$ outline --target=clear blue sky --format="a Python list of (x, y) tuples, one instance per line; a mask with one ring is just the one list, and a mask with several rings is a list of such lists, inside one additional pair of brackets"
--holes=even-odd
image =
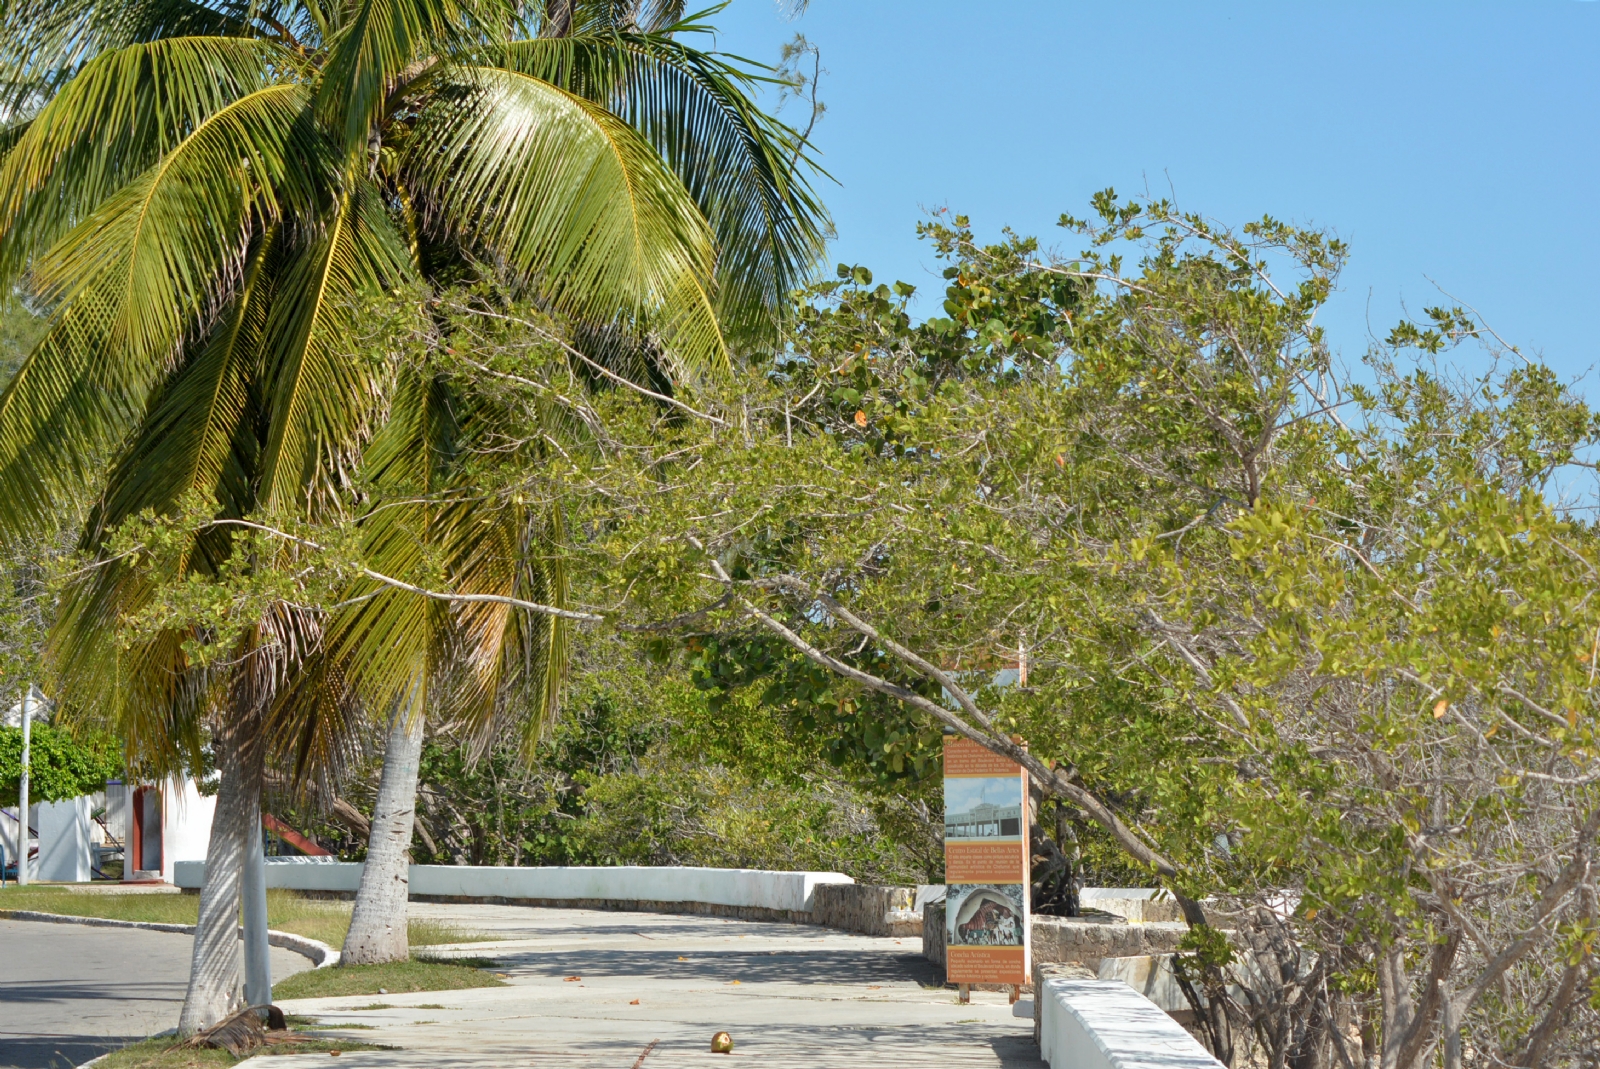
[[(772, 0), (738, 0), (715, 17), (721, 49), (771, 62), (784, 42), (800, 31), (821, 48), (827, 112), (814, 137), (837, 184), (822, 188), (839, 230), (831, 259), (868, 264), (884, 280), (901, 278), (922, 288), (921, 312), (933, 315), (943, 291), (936, 262), (913, 232), (925, 209), (942, 205), (969, 214), (985, 236), (1006, 224), (1075, 253), (1079, 245), (1053, 224), (1064, 209), (1082, 215), (1095, 189), (1175, 194), (1181, 206), (1237, 225), (1264, 213), (1333, 229), (1353, 245), (1353, 255), (1327, 319), (1336, 346), (1353, 362), (1365, 348), (1368, 322), (1381, 335), (1399, 317), (1402, 299), (1415, 311), (1442, 300), (1428, 278), (1479, 309), (1501, 333), (1575, 378), (1600, 363), (1592, 325), (1600, 281), (1600, 4), (1578, 0), (1339, 0), (1097, 0), (926, 0), (814, 0), (804, 17), (785, 22)], [(1590, 373), (1583, 392), (1600, 401), (1600, 385)]]

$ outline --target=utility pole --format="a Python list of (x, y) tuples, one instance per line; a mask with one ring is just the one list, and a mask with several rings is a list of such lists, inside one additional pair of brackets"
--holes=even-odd
[(259, 814), (251, 823), (246, 838), (241, 884), (241, 893), (244, 934), (245, 998), (248, 1006), (266, 1006), (272, 1003), (266, 898), (263, 832)]
[(24, 886), (29, 883), (29, 854), (30, 832), (29, 807), (31, 728), (31, 703), (32, 683), (27, 683), (24, 688), (21, 700), (22, 751), (19, 784), (19, 845), (17, 865), (17, 883)]

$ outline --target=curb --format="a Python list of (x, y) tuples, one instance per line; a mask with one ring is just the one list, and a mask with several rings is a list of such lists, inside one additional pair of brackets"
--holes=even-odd
[[(196, 926), (156, 922), (140, 922), (91, 917), (82, 917), (27, 910), (0, 909), (0, 919), (134, 929), (192, 935)], [(269, 945), (289, 950), (309, 959), (317, 969), (338, 965), (340, 952), (323, 942), (293, 933), (268, 930)]]

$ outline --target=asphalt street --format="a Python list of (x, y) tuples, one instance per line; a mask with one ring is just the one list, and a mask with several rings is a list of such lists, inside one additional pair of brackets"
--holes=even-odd
[[(54, 1069), (78, 1064), (127, 1043), (177, 1026), (189, 968), (192, 937), (181, 934), (27, 921), (0, 920), (0, 1069)], [(307, 958), (273, 947), (272, 964), (275, 979), (310, 967)]]

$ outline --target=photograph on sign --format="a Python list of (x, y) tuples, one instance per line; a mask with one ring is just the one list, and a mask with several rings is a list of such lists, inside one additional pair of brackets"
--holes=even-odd
[(951, 918), (951, 946), (1023, 946), (1025, 926), (1024, 887), (1020, 884), (1000, 884), (996, 885), (948, 885), (946, 901), (947, 916)]
[(991, 776), (967, 778), (946, 778), (945, 783), (945, 839), (991, 839), (1020, 838), (1022, 831), (1022, 788), (1020, 775), (1013, 774), (1006, 776)]

